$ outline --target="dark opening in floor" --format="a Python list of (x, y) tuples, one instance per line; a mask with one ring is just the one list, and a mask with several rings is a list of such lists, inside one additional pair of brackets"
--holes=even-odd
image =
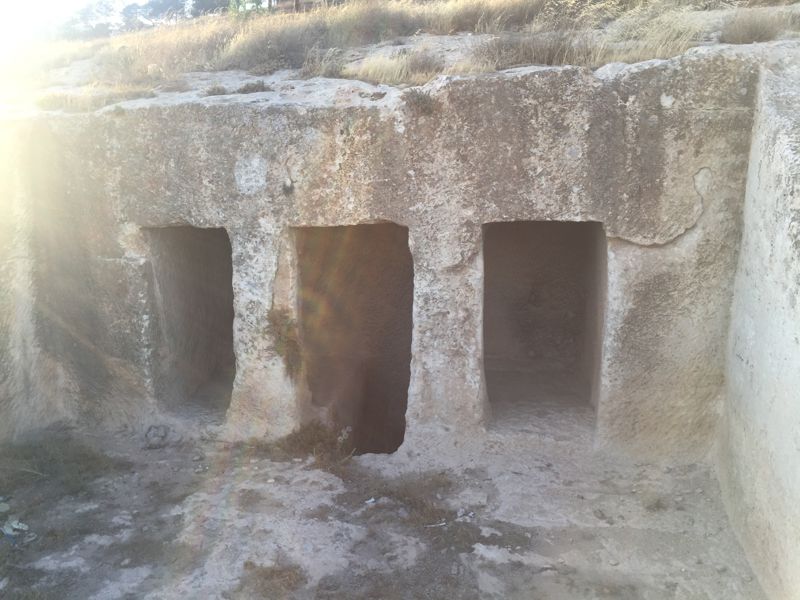
[(484, 366), (493, 425), (514, 428), (529, 427), (531, 419), (568, 416), (592, 423), (592, 386), (599, 364), (606, 276), (606, 241), (600, 223), (546, 222), (526, 222), (490, 223), (484, 226)]
[(224, 229), (205, 229), (181, 226), (176, 227), (152, 228), (145, 230), (149, 241), (156, 317), (156, 392), (164, 408), (175, 411), (224, 413), (229, 406), (235, 372), (235, 359), (233, 345), (233, 320), (232, 257), (230, 241)]
[(392, 453), (403, 442), (410, 370), (413, 287), (413, 265), (408, 243), (408, 228), (388, 223), (355, 226), (299, 228), (295, 230), (300, 282), (300, 335), (313, 405), (326, 409), (329, 422), (339, 430), (349, 427), (357, 453)]

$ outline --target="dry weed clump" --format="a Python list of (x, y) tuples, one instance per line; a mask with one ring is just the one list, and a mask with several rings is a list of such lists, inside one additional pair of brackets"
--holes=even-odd
[(273, 460), (286, 460), (296, 458), (313, 457), (312, 466), (333, 472), (337, 474), (346, 470), (352, 456), (357, 450), (353, 445), (351, 433), (348, 429), (337, 431), (319, 422), (314, 421), (306, 424), (292, 433), (274, 442), (265, 442), (248, 445), (246, 449), (253, 450), (266, 456)]
[(428, 93), (418, 89), (411, 89), (404, 93), (403, 98), (406, 104), (419, 115), (427, 116), (434, 114), (439, 104), (438, 100)]
[(770, 41), (776, 39), (783, 29), (785, 18), (780, 12), (774, 12), (766, 13), (762, 11), (756, 11), (740, 9), (727, 21), (722, 30), (720, 37), (720, 42), (734, 44), (745, 44)]
[(374, 497), (384, 497), (389, 498), (403, 505), (409, 511), (408, 520), (411, 524), (420, 527), (429, 527), (451, 520), (454, 516), (453, 511), (442, 506), (442, 502), (437, 499), (453, 490), (454, 482), (445, 472), (434, 472), (420, 475), (407, 475), (392, 479), (384, 479), (371, 491)]
[(258, 80), (250, 82), (244, 84), (235, 90), (235, 94), (247, 94), (264, 92), (269, 91), (273, 91), (271, 87), (266, 85), (263, 80)]
[(264, 74), (283, 68), (298, 68), (303, 65), (308, 50), (325, 37), (325, 22), (323, 10), (306, 13), (260, 17), (247, 20), (226, 45), (211, 62), (212, 68), (227, 69), (245, 69)]
[(343, 70), (344, 76), (377, 84), (385, 84), (394, 85), (403, 83), (407, 84), (420, 85), (426, 83), (441, 73), (444, 67), (443, 60), (428, 50), (424, 49), (404, 50), (396, 51), (391, 55), (375, 55), (368, 57), (355, 67)]
[(507, 35), (496, 38), (476, 48), (473, 54), (476, 63), (487, 66), (486, 70), (500, 70), (523, 65), (543, 65), (592, 64), (593, 47), (585, 38), (569, 31), (555, 31), (538, 34), (529, 34)]
[(214, 85), (207, 88), (204, 92), (204, 96), (215, 96), (226, 95), (230, 93), (227, 88), (221, 85)]
[(344, 66), (341, 49), (335, 48), (330, 48), (323, 50), (316, 46), (309, 50), (306, 56), (301, 72), (301, 76), (305, 78), (317, 77), (336, 78), (341, 77)]
[(680, 55), (701, 42), (708, 33), (701, 21), (692, 18), (693, 10), (689, 7), (676, 6), (663, 0), (658, 0), (649, 4), (643, 4), (626, 11), (596, 41), (589, 63), (575, 63), (598, 66), (612, 62), (623, 62), (632, 63), (652, 59), (665, 59)]
[(539, 15), (550, 0), (495, 0), (488, 2), (477, 0), (450, 0), (431, 7), (426, 30), (432, 33), (447, 34), (468, 31), (483, 33), (492, 33), (521, 27), (531, 22)]

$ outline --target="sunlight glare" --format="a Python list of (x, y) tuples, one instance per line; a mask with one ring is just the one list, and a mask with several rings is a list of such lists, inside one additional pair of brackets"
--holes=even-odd
[(30, 68), (35, 62), (43, 42), (76, 11), (87, 4), (87, 0), (42, 0), (34, 4), (22, 2), (10, 2), (3, 5), (3, 17), (0, 21), (0, 104), (8, 102), (9, 98), (21, 94), (31, 76)]

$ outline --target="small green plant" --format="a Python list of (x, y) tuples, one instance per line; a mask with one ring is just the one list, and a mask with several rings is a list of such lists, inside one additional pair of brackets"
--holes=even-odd
[(295, 380), (302, 368), (303, 363), (301, 346), (297, 330), (297, 325), (287, 309), (271, 308), (268, 314), (268, 321), (272, 335), (274, 349), (277, 354), (283, 358), (287, 373), (291, 380)]

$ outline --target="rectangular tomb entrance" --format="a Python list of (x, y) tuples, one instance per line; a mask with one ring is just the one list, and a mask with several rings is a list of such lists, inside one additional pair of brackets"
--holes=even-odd
[(413, 287), (413, 265), (408, 243), (408, 228), (389, 223), (349, 226), (299, 228), (295, 230), (299, 277), (299, 315), (301, 344), (313, 405), (321, 411), (326, 421), (338, 430), (351, 427), (351, 440), (357, 453), (392, 453), (403, 442), (410, 371)]
[(235, 359), (233, 345), (233, 322), (232, 255), (230, 241), (224, 229), (206, 229), (184, 226), (145, 229), (149, 244), (152, 269), (156, 324), (156, 353), (154, 357), (156, 393), (164, 409), (184, 414), (203, 413), (222, 417), (229, 406), (235, 372)]
[(559, 435), (556, 430), (566, 428), (562, 433), (572, 436), (574, 426), (584, 433), (593, 426), (593, 382), (599, 367), (606, 279), (606, 243), (602, 226), (597, 223), (519, 221), (484, 225), (484, 364), (492, 426), (530, 431), (545, 427), (549, 434)]

